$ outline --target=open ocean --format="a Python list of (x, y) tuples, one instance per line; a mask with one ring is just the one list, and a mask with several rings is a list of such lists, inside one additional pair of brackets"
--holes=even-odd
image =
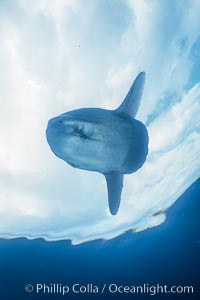
[[(200, 180), (197, 180), (168, 211), (166, 222), (160, 226), (138, 233), (127, 232), (119, 237), (109, 241), (99, 240), (78, 245), (73, 247), (69, 241), (47, 242), (41, 239), (29, 240), (22, 238), (7, 240), (0, 239), (0, 283), (1, 287), (0, 300), (23, 299), (103, 299), (107, 298), (118, 299), (145, 299), (149, 298), (164, 299), (199, 299), (200, 267), (200, 228), (199, 224), (200, 206), (199, 196), (200, 192)], [(115, 284), (119, 286), (154, 285), (185, 285), (194, 287), (194, 294), (162, 294), (152, 295), (148, 294), (112, 293), (104, 292), (104, 294), (67, 292), (64, 296), (60, 293), (36, 293), (36, 284), (45, 284), (49, 286), (54, 284), (71, 286), (76, 283), (82, 285), (93, 284), (101, 287), (105, 284)], [(27, 293), (25, 289), (26, 284), (32, 284), (34, 291)]]

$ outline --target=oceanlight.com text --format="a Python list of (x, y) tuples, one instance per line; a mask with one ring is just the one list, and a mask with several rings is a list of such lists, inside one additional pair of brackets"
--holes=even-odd
[(25, 290), (27, 293), (44, 294), (55, 294), (66, 295), (71, 293), (76, 294), (101, 294), (105, 293), (112, 294), (148, 294), (152, 296), (159, 294), (194, 294), (194, 287), (190, 285), (183, 285), (185, 286), (180, 285), (176, 286), (162, 285), (159, 284), (153, 285), (146, 283), (142, 285), (122, 285), (114, 283), (108, 284), (97, 285), (92, 283), (81, 284), (79, 283), (75, 283), (71, 285), (58, 283), (53, 283), (49, 284), (43, 283), (38, 283), (34, 285), (30, 284), (25, 285)]

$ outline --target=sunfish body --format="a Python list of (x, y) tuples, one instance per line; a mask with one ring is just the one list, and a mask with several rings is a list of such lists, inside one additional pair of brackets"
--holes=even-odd
[(138, 75), (123, 102), (117, 110), (109, 110), (97, 108), (83, 108), (67, 112), (49, 120), (46, 133), (48, 142), (54, 154), (65, 161), (73, 167), (81, 169), (99, 172), (105, 176), (107, 184), (109, 206), (111, 214), (115, 215), (118, 211), (121, 197), (121, 193), (123, 185), (123, 178), (124, 174), (129, 174), (138, 170), (145, 162), (148, 151), (148, 134), (144, 124), (134, 118), (138, 110), (145, 80), (145, 73), (143, 72)]

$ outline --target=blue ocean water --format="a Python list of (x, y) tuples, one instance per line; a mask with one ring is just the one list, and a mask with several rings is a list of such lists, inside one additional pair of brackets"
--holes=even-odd
[[(160, 226), (135, 234), (129, 232), (110, 241), (104, 241), (100, 240), (73, 246), (68, 241), (52, 242), (46, 242), (40, 239), (30, 241), (23, 238), (8, 240), (0, 239), (0, 300), (22, 299), (109, 299), (147, 299), (156, 297), (156, 299), (199, 299), (200, 267), (200, 233), (199, 218), (200, 204), (199, 200), (200, 190), (200, 180), (197, 180), (180, 198), (169, 210), (166, 222)], [(105, 284), (115, 283), (119, 285), (141, 285), (145, 283), (151, 285), (192, 285), (195, 293), (189, 294), (160, 294), (153, 296), (149, 294), (142, 295), (128, 294), (87, 294), (80, 294), (69, 293), (65, 295), (59, 294), (38, 294), (34, 291), (28, 294), (24, 288), (27, 283), (34, 286), (38, 283), (49, 285), (55, 283), (66, 285), (77, 283), (84, 285), (88, 283), (101, 286)]]

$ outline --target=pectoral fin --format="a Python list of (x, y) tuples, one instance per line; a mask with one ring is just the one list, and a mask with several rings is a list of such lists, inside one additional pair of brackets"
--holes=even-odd
[(105, 174), (104, 174), (106, 179), (107, 185), (108, 194), (108, 198), (109, 208), (112, 215), (116, 215), (118, 211), (120, 203), (121, 198), (121, 194), (123, 186), (123, 174), (122, 174), (115, 172), (111, 172), (113, 173)]

